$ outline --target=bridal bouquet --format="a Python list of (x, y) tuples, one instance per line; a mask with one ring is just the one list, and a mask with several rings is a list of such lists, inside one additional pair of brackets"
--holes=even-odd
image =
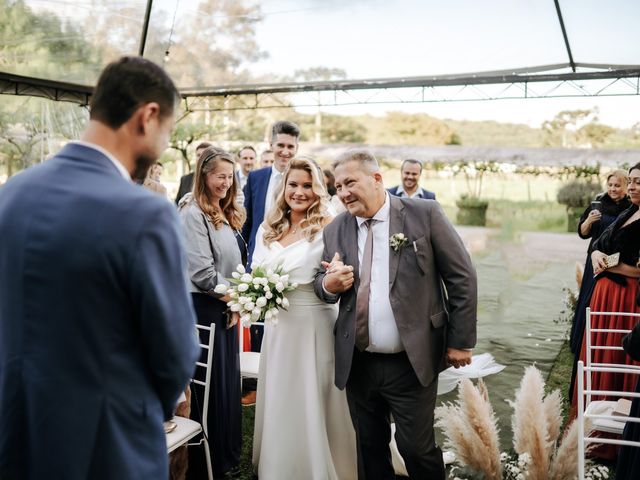
[(283, 272), (282, 266), (274, 269), (257, 266), (251, 273), (247, 272), (242, 265), (238, 265), (229, 281), (233, 286), (218, 284), (213, 291), (219, 294), (228, 294), (231, 299), (227, 304), (231, 312), (238, 312), (243, 326), (247, 327), (253, 322), (260, 320), (270, 321), (277, 325), (279, 309), (287, 310), (290, 301), (284, 295), (298, 287), (297, 283), (289, 283), (289, 275)]

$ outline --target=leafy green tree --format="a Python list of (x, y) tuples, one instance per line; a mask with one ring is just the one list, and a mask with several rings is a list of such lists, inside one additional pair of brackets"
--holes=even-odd
[(615, 129), (607, 125), (595, 122), (591, 122), (580, 128), (577, 132), (579, 138), (583, 139), (590, 144), (593, 148), (597, 148), (603, 146), (615, 131)]
[(590, 119), (597, 122), (598, 109), (594, 108), (595, 109), (564, 111), (559, 112), (552, 120), (543, 122), (542, 129), (545, 135), (545, 144), (548, 146), (559, 146), (564, 147), (575, 146), (578, 140), (576, 133), (580, 122), (585, 122)]

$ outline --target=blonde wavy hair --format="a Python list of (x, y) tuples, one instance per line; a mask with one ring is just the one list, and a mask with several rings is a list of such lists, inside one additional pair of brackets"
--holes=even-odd
[(304, 238), (311, 242), (322, 229), (330, 217), (329, 210), (329, 197), (327, 193), (320, 168), (313, 159), (309, 157), (300, 156), (291, 160), (284, 173), (281, 187), (265, 221), (264, 243), (268, 245), (283, 238), (291, 227), (290, 208), (286, 201), (285, 193), (289, 175), (292, 170), (301, 170), (309, 173), (312, 179), (312, 190), (317, 197), (307, 210), (306, 217), (300, 224)]
[[(237, 230), (241, 229), (246, 217), (246, 213), (244, 207), (237, 203), (237, 184), (235, 176), (235, 162), (233, 156), (224, 150), (216, 147), (207, 147), (201, 154), (198, 160), (195, 171), (192, 191), (193, 199), (213, 225), (215, 229), (219, 229), (226, 219), (232, 229)], [(206, 178), (208, 174), (214, 171), (220, 162), (227, 162), (232, 165), (234, 173), (233, 181), (225, 197), (220, 200), (220, 208), (217, 208), (213, 203), (209, 192), (206, 186)]]

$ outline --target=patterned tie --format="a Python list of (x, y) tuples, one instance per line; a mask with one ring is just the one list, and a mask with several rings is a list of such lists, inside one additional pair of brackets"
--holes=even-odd
[(369, 331), (368, 327), (369, 317), (369, 304), (370, 292), (371, 272), (373, 248), (373, 236), (372, 227), (377, 221), (372, 219), (368, 219), (363, 223), (367, 228), (367, 234), (360, 273), (360, 281), (357, 293), (356, 308), (356, 332), (355, 343), (358, 350), (363, 351), (369, 346)]

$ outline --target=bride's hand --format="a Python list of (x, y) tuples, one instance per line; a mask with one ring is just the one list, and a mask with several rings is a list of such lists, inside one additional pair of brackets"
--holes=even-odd
[(341, 260), (340, 255), (337, 251), (334, 256), (330, 262), (322, 261), (321, 264), (324, 269), (325, 269), (327, 274), (333, 273), (344, 266), (344, 264)]

